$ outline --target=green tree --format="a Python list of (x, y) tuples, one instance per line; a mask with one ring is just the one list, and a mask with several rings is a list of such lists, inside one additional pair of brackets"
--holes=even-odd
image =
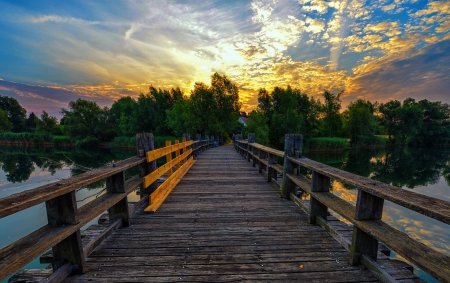
[(125, 136), (132, 136), (137, 133), (134, 116), (135, 115), (135, 111), (137, 107), (137, 102), (129, 96), (121, 98), (113, 103), (110, 110), (110, 123), (116, 127), (118, 127), (118, 134)]
[(380, 115), (379, 123), (385, 130), (388, 136), (388, 139), (391, 140), (396, 136), (398, 136), (398, 132), (400, 131), (400, 122), (401, 124), (400, 116), (400, 112), (401, 104), (398, 100), (393, 100), (386, 103), (380, 103), (378, 110)]
[(351, 146), (360, 146), (369, 145), (374, 138), (375, 133), (377, 124), (376, 123), (376, 118), (374, 115), (376, 105), (367, 100), (358, 99), (357, 101), (350, 103), (346, 111), (344, 112), (345, 128), (344, 128), (347, 134), (350, 138), (350, 142)]
[(13, 126), (13, 125), (8, 119), (7, 113), (2, 109), (0, 107), (0, 133), (8, 132), (12, 130)]
[(339, 92), (338, 94), (334, 94), (327, 91), (325, 91), (323, 95), (324, 99), (324, 103), (322, 113), (323, 111), (322, 128), (322, 135), (329, 137), (338, 136), (342, 136), (342, 120), (339, 112), (341, 108), (341, 102), (340, 98), (344, 91)]
[(423, 116), (422, 124), (417, 131), (417, 133), (412, 141), (412, 142), (417, 144), (429, 146), (434, 144), (438, 144), (443, 142), (450, 137), (450, 131), (449, 124), (450, 116), (449, 118), (450, 109), (449, 105), (441, 102), (431, 102), (425, 99), (418, 102), (418, 107), (422, 110)]
[(49, 114), (44, 110), (41, 115), (41, 119), (37, 121), (37, 126), (36, 130), (38, 133), (47, 134), (52, 134), (56, 128), (57, 126), (57, 118), (53, 116), (49, 116)]
[(253, 110), (250, 114), (248, 118), (247, 125), (247, 131), (250, 133), (255, 133), (255, 136), (256, 142), (264, 145), (268, 145), (269, 141), (269, 128), (267, 124), (267, 121), (265, 117), (262, 112), (260, 112), (257, 110)]
[(13, 128), (12, 131), (15, 132), (20, 132), (22, 131), (25, 124), (26, 116), (26, 111), (19, 103), (16, 99), (9, 97), (4, 96), (0, 96), (0, 109), (3, 109), (6, 113), (9, 121), (13, 124)]
[(108, 128), (108, 108), (100, 108), (95, 101), (89, 101), (81, 99), (69, 102), (69, 109), (63, 108), (60, 113), (63, 115), (64, 128), (69, 137), (76, 141), (80, 145), (92, 145), (104, 140), (104, 133)]
[(33, 133), (36, 131), (37, 125), (39, 121), (39, 118), (33, 113), (35, 112), (31, 112), (25, 122), (25, 126), (24, 129), (26, 132), (30, 132)]

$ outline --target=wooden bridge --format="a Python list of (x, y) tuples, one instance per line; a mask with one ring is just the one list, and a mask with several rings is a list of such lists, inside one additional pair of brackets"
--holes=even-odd
[[(137, 138), (138, 156), (55, 183), (0, 199), (0, 217), (5, 217), (39, 203), (46, 202), (49, 224), (0, 250), (0, 280), (4, 279), (37, 257), (53, 265), (51, 269), (27, 271), (21, 271), (11, 278), (11, 282), (230, 282), (238, 281), (276, 282), (424, 282), (412, 273), (409, 266), (386, 256), (389, 252), (385, 245), (442, 282), (450, 282), (450, 258), (418, 242), (381, 221), (384, 198), (450, 225), (450, 204), (440, 200), (404, 191), (399, 188), (361, 177), (301, 157), (302, 135), (286, 135), (285, 152), (279, 151), (254, 143), (254, 135), (250, 135), (247, 142), (238, 137), (235, 145), (214, 146), (223, 144), (221, 140), (208, 137), (194, 142), (187, 137), (183, 142), (154, 150), (151, 134), (139, 134)], [(106, 178), (107, 193), (80, 208), (76, 208), (75, 189)], [(356, 207), (328, 192), (331, 178), (356, 186), (359, 192)], [(82, 232), (80, 228), (107, 209), (109, 217), (100, 219), (99, 223)], [(142, 199), (136, 204), (127, 203), (127, 195), (140, 186)], [(139, 166), (141, 174), (125, 181), (125, 170), (133, 166)], [(328, 213), (329, 208), (351, 222), (351, 226), (344, 224)], [(306, 202), (296, 196), (299, 189), (309, 193), (312, 199)], [(312, 180), (299, 174), (299, 165), (312, 171)], [(156, 168), (155, 160), (163, 156), (167, 164)], [(284, 158), (284, 165), (279, 165), (278, 158)]]

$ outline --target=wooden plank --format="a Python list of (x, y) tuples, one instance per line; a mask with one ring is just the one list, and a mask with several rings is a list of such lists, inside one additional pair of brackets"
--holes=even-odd
[(0, 218), (2, 218), (17, 212), (65, 194), (92, 183), (98, 181), (145, 162), (145, 158), (139, 157), (131, 157), (131, 158), (97, 169), (75, 176), (33, 189), (19, 193), (0, 199)]
[(314, 171), (344, 183), (353, 186), (373, 195), (392, 202), (432, 218), (447, 224), (450, 224), (450, 202), (442, 200), (397, 187), (364, 177), (360, 176), (320, 163), (306, 158), (296, 158), (288, 157), (289, 160)]
[(192, 153), (192, 149), (190, 149), (184, 153), (176, 158), (168, 162), (161, 166), (153, 172), (150, 174), (144, 177), (143, 181), (144, 187), (145, 187), (151, 184), (164, 174), (176, 164), (180, 162), (182, 160), (188, 157), (188, 155)]
[(195, 162), (195, 160), (191, 157), (187, 163), (186, 163), (178, 170), (167, 179), (163, 184), (159, 186), (157, 190), (149, 196), (149, 206), (143, 212), (150, 213), (154, 213), (159, 208), (170, 193), (176, 185), (177, 185), (184, 175)]
[(412, 263), (439, 280), (446, 281), (450, 281), (450, 258), (413, 239), (406, 234), (392, 227), (381, 220), (358, 220), (354, 219), (356, 207), (329, 192), (311, 192), (310, 188), (307, 184), (306, 178), (301, 178), (291, 175), (287, 175), (290, 179), (304, 190), (308, 192), (318, 200), (329, 208), (348, 220), (364, 232), (371, 235), (399, 254)]
[(126, 192), (121, 194), (105, 194), (100, 196), (94, 200), (78, 209), (78, 216), (79, 222), (73, 225), (58, 226), (54, 227), (46, 225), (13, 243), (5, 247), (0, 250), (0, 280), (2, 280), (14, 272), (30, 262), (77, 231), (97, 216), (101, 214), (110, 207), (118, 202), (125, 197), (142, 183), (140, 180), (135, 178), (126, 182)]
[(185, 146), (189, 146), (194, 142), (190, 141), (187, 141), (189, 142), (181, 143), (177, 143), (173, 145), (166, 144), (166, 147), (161, 148), (150, 151), (146, 153), (147, 162), (150, 162), (174, 152), (181, 149)]

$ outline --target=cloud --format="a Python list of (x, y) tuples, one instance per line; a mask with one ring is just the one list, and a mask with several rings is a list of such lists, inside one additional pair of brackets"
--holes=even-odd
[(79, 98), (87, 100), (96, 101), (100, 107), (109, 106), (113, 103), (113, 98), (117, 99), (126, 95), (135, 97), (139, 94), (131, 90), (111, 85), (87, 86), (74, 85), (66, 87), (54, 86), (41, 86), (21, 84), (2, 80), (0, 83), (0, 95), (12, 97), (18, 100), (21, 105), (29, 112), (41, 113), (43, 109), (54, 116), (60, 117), (59, 111), (63, 108), (68, 107), (68, 103)]
[(82, 19), (70, 17), (63, 17), (56, 15), (43, 15), (45, 16), (35, 17), (31, 17), (26, 20), (27, 21), (34, 24), (37, 24), (49, 22), (63, 23), (78, 24), (88, 24), (93, 25), (100, 24), (100, 22), (96, 21), (87, 21)]
[(368, 68), (359, 70), (357, 75), (352, 78), (347, 86), (347, 94), (350, 96), (363, 98), (373, 101), (386, 102), (389, 100), (396, 99), (401, 101), (409, 97), (413, 97), (418, 100), (423, 99), (428, 99), (434, 101), (438, 100), (449, 103), (449, 98), (445, 90), (450, 89), (450, 80), (447, 79), (450, 72), (450, 54), (445, 50), (450, 50), (450, 40), (446, 40), (435, 44), (430, 45), (414, 53), (407, 57), (401, 57), (397, 59), (390, 59), (387, 61), (372, 62)]

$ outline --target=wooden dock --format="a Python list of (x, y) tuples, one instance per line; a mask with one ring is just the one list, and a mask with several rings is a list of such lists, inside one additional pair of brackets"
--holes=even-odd
[[(320, 226), (308, 224), (308, 217), (294, 202), (281, 198), (276, 186), (258, 174), (258, 169), (253, 167), (235, 151), (232, 146), (223, 146), (210, 149), (197, 157), (197, 161), (155, 214), (145, 214), (142, 207), (131, 218), (131, 226), (117, 230), (85, 260), (88, 272), (66, 278), (67, 282), (233, 282), (238, 281), (269, 282), (378, 282), (371, 272), (361, 266), (350, 266), (349, 261), (349, 252), (344, 248)], [(400, 280), (398, 282), (419, 282), (410, 275), (410, 279)]]

